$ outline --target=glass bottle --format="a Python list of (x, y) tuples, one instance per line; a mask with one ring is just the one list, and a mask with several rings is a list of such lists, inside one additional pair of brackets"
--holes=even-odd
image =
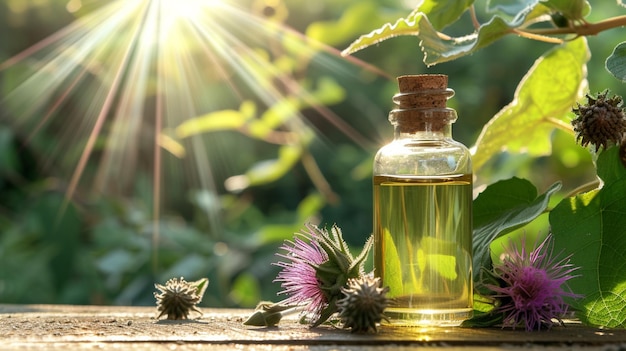
[(446, 107), (446, 102), (455, 92), (447, 87), (448, 79), (447, 75), (414, 75), (398, 77), (399, 93), (392, 98), (397, 107), (389, 113), (389, 119), (394, 128), (394, 140), (377, 152), (373, 167), (374, 207), (374, 272), (390, 290), (388, 294), (392, 301), (385, 313), (392, 325), (439, 326), (457, 325), (472, 315), (473, 306), (472, 289), (472, 170), (469, 150), (451, 137), (451, 124), (457, 120), (456, 110)]

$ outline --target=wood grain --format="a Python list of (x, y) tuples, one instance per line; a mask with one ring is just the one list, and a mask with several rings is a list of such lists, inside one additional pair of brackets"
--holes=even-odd
[(203, 308), (203, 314), (196, 319), (181, 321), (157, 320), (155, 307), (38, 305), (0, 305), (0, 350), (48, 349), (149, 350), (227, 350), (236, 349), (273, 350), (389, 350), (416, 350), (424, 347), (466, 350), (470, 349), (493, 350), (540, 348), (545, 349), (579, 349), (626, 350), (626, 330), (620, 329), (615, 330), (585, 327), (574, 321), (568, 321), (564, 327), (555, 327), (548, 331), (534, 332), (495, 328), (476, 329), (458, 328), (400, 328), (382, 327), (377, 334), (355, 334), (328, 326), (312, 328), (299, 324), (296, 319), (283, 320), (279, 327), (271, 328), (246, 327), (241, 323), (251, 314), (252, 310), (212, 309)]

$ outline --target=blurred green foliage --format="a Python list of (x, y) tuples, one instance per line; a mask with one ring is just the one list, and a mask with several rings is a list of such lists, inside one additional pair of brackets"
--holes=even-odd
[[(280, 91), (282, 74), (306, 90), (307, 94), (286, 94), (273, 105), (265, 104), (233, 73), (232, 83), (241, 87), (245, 99), (225, 92), (223, 78), (216, 77), (198, 94), (210, 96), (216, 107), (161, 134), (171, 141), (168, 150), (190, 155), (190, 140), (198, 136), (209, 153), (214, 186), (185, 185), (180, 174), (162, 184), (163, 202), (155, 220), (151, 167), (136, 169), (130, 191), (97, 193), (83, 186), (70, 198), (65, 197), (73, 164), (66, 159), (82, 153), (83, 144), (67, 148), (53, 158), (46, 152), (55, 146), (67, 128), (63, 121), (78, 118), (88, 107), (77, 104), (74, 111), (62, 111), (53, 126), (31, 140), (12, 122), (16, 117), (4, 97), (21, 83), (21, 72), (16, 69), (0, 71), (0, 187), (0, 303), (153, 304), (154, 283), (182, 275), (189, 281), (208, 276), (210, 282), (202, 305), (252, 307), (260, 300), (273, 300), (279, 288), (272, 281), (277, 273), (275, 249), (310, 219), (325, 224), (338, 223), (350, 245), (361, 246), (371, 232), (371, 160), (376, 149), (390, 139), (393, 131), (386, 118), (397, 87), (393, 77), (404, 74), (447, 73), (456, 95), (449, 103), (461, 116), (454, 127), (455, 139), (473, 146), (484, 124), (513, 99), (517, 84), (538, 58), (553, 45), (510, 36), (466, 57), (429, 68), (425, 67), (416, 37), (398, 37), (346, 60), (337, 54), (360, 35), (407, 15), (412, 9), (407, 2), (364, 0), (281, 1), (247, 0), (238, 2), (242, 9), (305, 34), (311, 41), (285, 31), (280, 34), (290, 40), (265, 43), (252, 41), (247, 45), (267, 58), (267, 64), (277, 69), (273, 74), (258, 67), (259, 83)], [(506, 153), (496, 156), (480, 174), (479, 187), (513, 176), (529, 179), (543, 194), (557, 179), (563, 182), (562, 190), (553, 196), (553, 204), (573, 189), (596, 177), (588, 151), (576, 145), (571, 135), (556, 130), (551, 137), (553, 153), (539, 157)], [(0, 33), (11, 33), (0, 41), (0, 64), (84, 15), (99, 2), (86, 0), (82, 9), (67, 10), (77, 0), (0, 0)], [(604, 61), (621, 35), (616, 30), (588, 40), (592, 55), (587, 65), (589, 86), (593, 90), (624, 91), (621, 83), (605, 72)], [(604, 17), (615, 5), (592, 0), (593, 16)], [(177, 169), (179, 156), (164, 154), (165, 167)], [(459, 25), (471, 26), (471, 18), (460, 17)], [(477, 6), (478, 16), (486, 18), (483, 6)], [(86, 176), (94, 176), (96, 166), (87, 169)], [(302, 48), (314, 49), (308, 57)], [(40, 62), (25, 63), (36, 67)]]

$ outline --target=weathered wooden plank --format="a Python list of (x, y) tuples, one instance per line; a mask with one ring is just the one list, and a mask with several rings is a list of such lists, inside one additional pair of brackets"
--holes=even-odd
[(242, 322), (251, 314), (251, 310), (203, 309), (204, 314), (197, 319), (185, 321), (156, 320), (156, 309), (148, 307), (39, 305), (0, 305), (0, 348), (40, 349), (53, 347), (78, 349), (83, 348), (114, 349), (119, 346), (131, 350), (160, 350), (163, 345), (168, 349), (193, 350), (211, 345), (210, 350), (222, 350), (245, 347), (261, 350), (291, 350), (295, 347), (311, 350), (335, 349), (386, 350), (392, 345), (396, 351), (404, 348), (408, 350), (426, 346), (460, 349), (471, 347), (496, 350), (525, 347), (529, 345), (558, 349), (562, 347), (596, 349), (604, 350), (608, 346), (626, 348), (626, 330), (613, 330), (584, 327), (578, 323), (570, 322), (564, 327), (555, 327), (549, 331), (535, 332), (494, 328), (480, 329), (452, 328), (397, 328), (383, 327), (378, 334), (354, 334), (327, 326), (312, 328), (298, 324), (295, 319), (283, 321), (278, 328), (257, 328), (243, 326)]

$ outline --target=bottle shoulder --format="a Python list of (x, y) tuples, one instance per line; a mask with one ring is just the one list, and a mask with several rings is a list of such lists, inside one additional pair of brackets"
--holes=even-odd
[(374, 159), (374, 173), (379, 175), (384, 174), (427, 175), (454, 174), (468, 174), (472, 173), (471, 159), (469, 149), (464, 145), (452, 139), (439, 139), (437, 140), (395, 140), (379, 149)]
[(454, 153), (469, 154), (469, 149), (463, 144), (452, 139), (424, 140), (395, 140), (377, 150), (377, 156), (389, 156), (398, 155), (402, 156), (410, 154), (429, 154)]

